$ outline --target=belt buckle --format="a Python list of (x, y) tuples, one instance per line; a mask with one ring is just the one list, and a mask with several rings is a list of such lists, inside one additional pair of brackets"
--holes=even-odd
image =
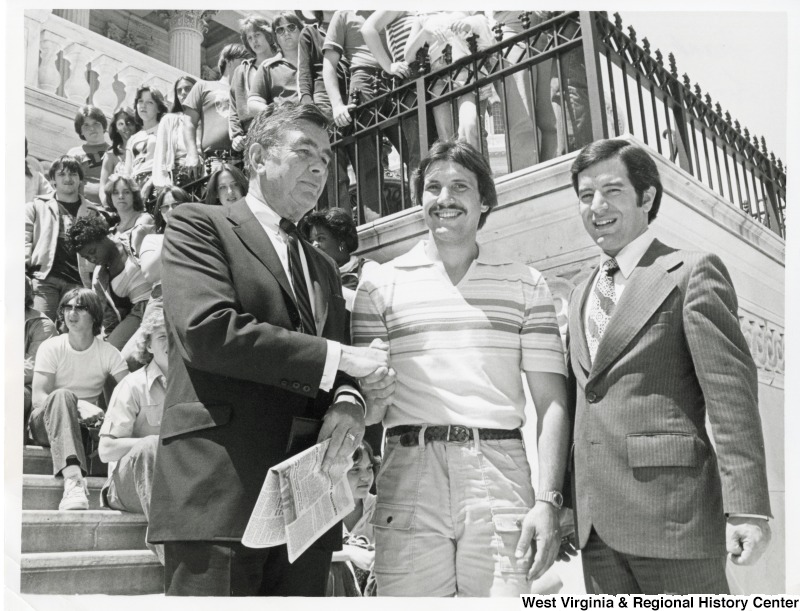
[(447, 441), (450, 442), (461, 443), (465, 443), (469, 441), (469, 429), (466, 427), (458, 425), (448, 425), (447, 436)]

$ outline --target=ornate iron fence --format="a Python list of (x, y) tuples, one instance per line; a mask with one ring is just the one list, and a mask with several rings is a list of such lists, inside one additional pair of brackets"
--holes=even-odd
[[(421, 150), (426, 151), (436, 136), (434, 116), (448, 106), (453, 131), (459, 100), (468, 99), (474, 103), (482, 153), (490, 157), (499, 153), (488, 149), (486, 137), (486, 92), (501, 109), (503, 171), (512, 171), (579, 149), (592, 140), (626, 134), (634, 135), (777, 234), (785, 238), (786, 167), (768, 151), (763, 137), (758, 139), (745, 130), (695, 85), (692, 89), (687, 75), (679, 79), (675, 59), (670, 53), (668, 68), (659, 49), (653, 54), (646, 38), (639, 46), (632, 26), (627, 35), (617, 14), (611, 22), (604, 12), (572, 12), (547, 15), (521, 13), (522, 32), (509, 34), (502, 24), (495, 27), (496, 44), (453, 62), (445, 50), (443, 66), (433, 71), (423, 54), (412, 66), (414, 73), (409, 81), (375, 75), (369, 101), (350, 99), (356, 106), (351, 127), (333, 130), (335, 156), (342, 161), (334, 165), (335, 181), (340, 182), (348, 158), (357, 177), (352, 200), (359, 224), (413, 205), (410, 179)], [(382, 151), (385, 136), (393, 141), (400, 168), (390, 177)], [(550, 109), (536, 99), (536, 89), (549, 85)], [(555, 122), (555, 149), (541, 141), (554, 135), (548, 131)], [(521, 161), (517, 153), (525, 146), (534, 152)], [(523, 112), (514, 99), (521, 94), (527, 101)], [(364, 150), (377, 160), (365, 161)], [(338, 203), (349, 209), (351, 201)]]

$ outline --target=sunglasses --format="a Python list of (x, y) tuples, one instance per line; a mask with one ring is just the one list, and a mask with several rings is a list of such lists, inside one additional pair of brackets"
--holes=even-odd
[(65, 305), (63, 308), (64, 312), (74, 311), (75, 312), (88, 312), (90, 308), (86, 305), (72, 304), (74, 305)]
[(283, 35), (286, 33), (292, 33), (298, 30), (296, 25), (291, 23), (284, 26), (280, 26), (276, 27), (274, 31), (278, 35)]

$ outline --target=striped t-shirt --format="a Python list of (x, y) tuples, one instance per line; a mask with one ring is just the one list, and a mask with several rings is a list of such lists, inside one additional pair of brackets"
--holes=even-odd
[(515, 429), (525, 424), (525, 399), (521, 374), (525, 372), (550, 372), (566, 375), (565, 361), (553, 301), (543, 276), (537, 271), (523, 264), (481, 253), (458, 284), (453, 285), (445, 271), (432, 242), (423, 241), (406, 254), (365, 274), (357, 291), (352, 318), (353, 345), (367, 347), (375, 337), (390, 342), (390, 365), (397, 373), (397, 383), (392, 403), (382, 417), (386, 427), (404, 424), (458, 424), (473, 427)]

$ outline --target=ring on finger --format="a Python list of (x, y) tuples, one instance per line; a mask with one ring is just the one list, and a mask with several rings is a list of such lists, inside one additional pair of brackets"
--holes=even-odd
[(356, 439), (356, 436), (349, 432), (344, 436), (352, 442), (355, 443)]

